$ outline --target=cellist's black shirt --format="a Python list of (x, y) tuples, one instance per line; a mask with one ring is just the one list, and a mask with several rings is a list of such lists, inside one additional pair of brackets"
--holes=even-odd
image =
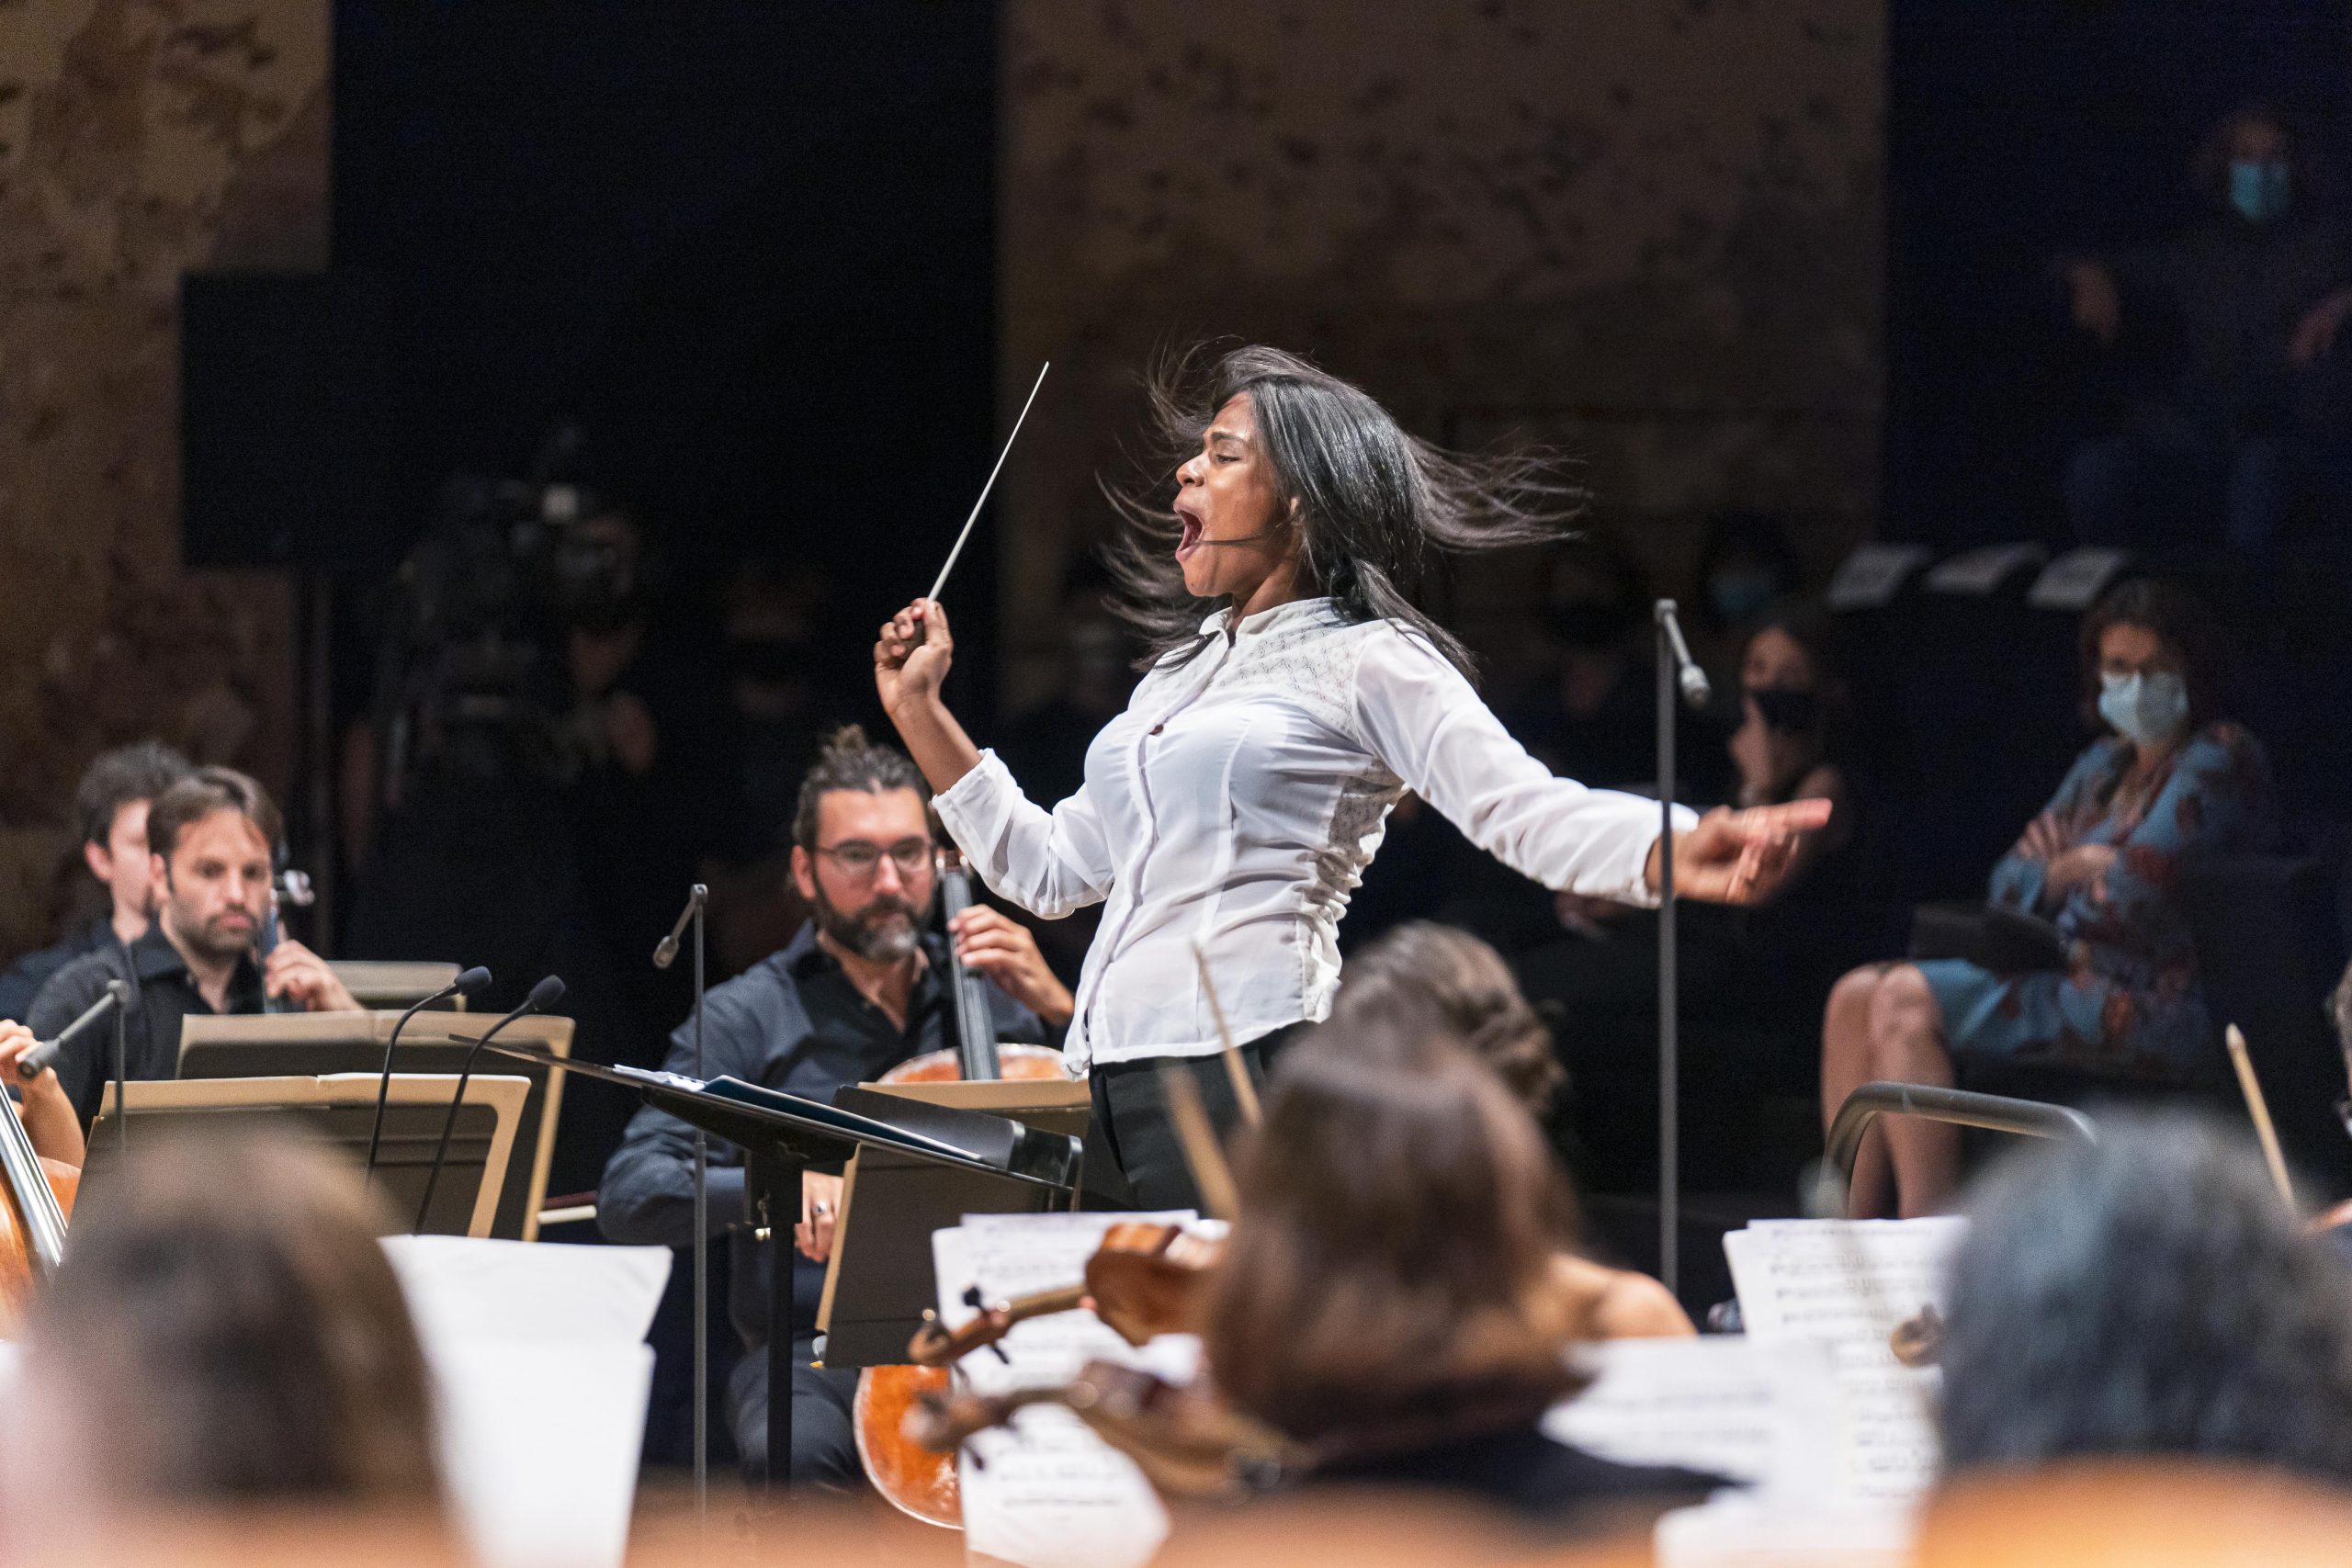
[[(952, 1005), (944, 983), (949, 960), (944, 939), (932, 932), (922, 939), (928, 960), (910, 994), (904, 1030), (860, 994), (841, 967), (817, 942), (813, 925), (805, 925), (786, 947), (708, 993), (705, 1003), (703, 1071), (695, 1073), (691, 1016), (672, 1032), (664, 1069), (706, 1079), (725, 1076), (828, 1102), (839, 1087), (876, 1079), (902, 1060), (956, 1043)], [(650, 1105), (639, 1111), (605, 1169), (598, 1193), (599, 1227), (616, 1242), (687, 1247), (693, 1243), (692, 1171), (693, 1129)], [(713, 1234), (733, 1233), (731, 1312), (747, 1345), (765, 1343), (770, 1248), (754, 1244), (744, 1227), (745, 1178), (741, 1150), (715, 1137), (709, 1145), (708, 1219)], [(989, 998), (996, 1035), (1001, 1041), (1041, 1043), (1047, 1037), (1038, 1018), (990, 984)], [(796, 1322), (813, 1325), (826, 1267), (794, 1254)], [(787, 1247), (797, 1213), (775, 1217), (774, 1234)]]

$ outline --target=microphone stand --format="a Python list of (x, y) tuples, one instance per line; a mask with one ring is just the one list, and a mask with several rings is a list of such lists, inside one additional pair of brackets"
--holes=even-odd
[[(695, 1129), (693, 1175), (693, 1359), (694, 1362), (693, 1462), (698, 1533), (707, 1531), (708, 1325), (707, 1133), (698, 1126)], [(691, 886), (688, 901), (673, 930), (657, 947), (651, 959), (657, 970), (667, 970), (674, 960), (687, 922), (692, 921), (694, 951), (694, 998), (692, 1009), (695, 1078), (707, 1079), (704, 1058), (704, 1006), (706, 987), (706, 953), (705, 925), (708, 888), (698, 882)]]
[(114, 1003), (112, 1024), (114, 1066), (115, 1069), (118, 1156), (128, 1158), (127, 1057), (127, 1017), (130, 990), (127, 983), (119, 979), (107, 982), (107, 994)]
[(1660, 810), (1658, 940), (1659, 1202), (1660, 1280), (1670, 1294), (1678, 1292), (1679, 1239), (1679, 958), (1673, 856), (1677, 693), (1695, 706), (1707, 701), (1707, 678), (1691, 659), (1678, 622), (1676, 601), (1662, 598), (1655, 605), (1656, 628), (1657, 791)]

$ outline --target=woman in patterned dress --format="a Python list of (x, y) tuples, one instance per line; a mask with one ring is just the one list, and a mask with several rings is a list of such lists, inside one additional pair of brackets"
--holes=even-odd
[[(2183, 863), (2203, 856), (2266, 849), (2276, 833), (2275, 802), (2263, 748), (2245, 728), (2217, 717), (2213, 637), (2203, 608), (2181, 589), (2138, 580), (2113, 588), (2086, 615), (2081, 643), (2086, 706), (2104, 727), (1991, 876), (1991, 902), (2054, 921), (2068, 949), (2065, 968), (2001, 975), (1962, 959), (1872, 965), (1849, 973), (1831, 993), (1824, 1022), (1822, 1092), (1825, 1126), (1855, 1087), (1875, 1079), (1950, 1086), (1957, 1060), (2001, 1058), (2139, 1082), (2179, 1082), (2194, 1077), (2214, 1043), (2188, 928), (2175, 895)], [(1951, 1196), (1959, 1156), (1955, 1128), (1917, 1118), (1884, 1118), (1873, 1127), (1856, 1163), (1853, 1211), (1868, 1213), (1883, 1201), (1891, 1162), (1898, 1213), (1936, 1213)]]

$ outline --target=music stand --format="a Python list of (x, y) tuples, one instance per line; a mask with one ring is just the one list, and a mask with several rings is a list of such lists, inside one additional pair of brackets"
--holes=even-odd
[[(491, 1052), (620, 1085), (675, 1118), (734, 1143), (747, 1157), (746, 1201), (758, 1233), (785, 1247), (797, 1214), (802, 1172), (814, 1166), (839, 1166), (862, 1148), (878, 1148), (948, 1169), (1028, 1184), (1067, 1200), (1076, 1193), (1081, 1160), (1079, 1138), (1034, 1130), (1005, 1117), (904, 1100), (854, 1088), (841, 1089), (831, 1105), (726, 1077), (703, 1082), (672, 1073), (562, 1060), (539, 1048), (500, 1040), (485, 1046)], [(775, 1495), (788, 1483), (791, 1445), (793, 1298), (788, 1267), (777, 1267), (770, 1292), (766, 1487)]]
[[(176, 1074), (183, 1080), (380, 1073), (387, 1042), (401, 1015), (396, 1010), (254, 1015), (189, 1015), (183, 1023)], [(537, 1066), (521, 1070), (532, 1087), (518, 1120), (513, 1166), (517, 1179), (506, 1182), (490, 1235), (503, 1239), (537, 1240), (562, 1098), (560, 1080)], [(411, 1019), (394, 1052), (394, 1073), (456, 1075), (470, 1047), (454, 1037), (477, 1035), (485, 1023), (479, 1017), (453, 1011), (424, 1011)], [(573, 1020), (535, 1015), (509, 1024), (508, 1033), (568, 1057), (574, 1031)], [(411, 1193), (411, 1213), (422, 1189)]]
[[(355, 1171), (365, 1163), (380, 1077), (373, 1073), (176, 1080), (134, 1080), (128, 1085), (120, 1114), (138, 1123), (142, 1139), (170, 1129), (256, 1122), (296, 1126), (346, 1155)], [(521, 1076), (477, 1076), (469, 1081), (424, 1234), (490, 1235), (530, 1087)], [(456, 1081), (455, 1074), (395, 1074), (390, 1081), (383, 1144), (375, 1176), (396, 1213), (414, 1214)], [(91, 1134), (84, 1179), (103, 1189), (117, 1160), (115, 1139), (101, 1133), (117, 1117), (115, 1084), (107, 1083)]]
[[(825, 1337), (825, 1365), (846, 1369), (905, 1364), (908, 1342), (936, 1299), (936, 1277), (931, 1248), (932, 1232), (958, 1225), (966, 1214), (1042, 1212), (1055, 1206), (1051, 1194), (1032, 1186), (945, 1169), (891, 1150), (861, 1149), (847, 1164), (816, 1327)], [(861, 1089), (884, 1096), (1011, 1117), (1032, 1128), (1083, 1138), (1091, 1113), (1088, 1086), (1081, 1080), (1054, 1078), (862, 1085)]]

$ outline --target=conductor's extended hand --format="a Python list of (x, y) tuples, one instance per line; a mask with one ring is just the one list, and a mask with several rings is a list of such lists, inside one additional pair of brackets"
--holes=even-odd
[[(1747, 905), (1763, 901), (1776, 892), (1790, 870), (1800, 836), (1826, 826), (1833, 810), (1828, 800), (1801, 800), (1783, 805), (1736, 810), (1719, 808), (1703, 816), (1693, 829), (1674, 838), (1674, 874), (1677, 896), (1709, 902)], [(1659, 851), (1654, 842), (1645, 874), (1645, 884), (1653, 893), (1660, 888)]]
[(952, 662), (954, 641), (944, 607), (935, 600), (918, 599), (883, 624), (874, 651), (876, 690), (885, 710), (896, 719), (903, 713), (917, 710), (935, 701)]

